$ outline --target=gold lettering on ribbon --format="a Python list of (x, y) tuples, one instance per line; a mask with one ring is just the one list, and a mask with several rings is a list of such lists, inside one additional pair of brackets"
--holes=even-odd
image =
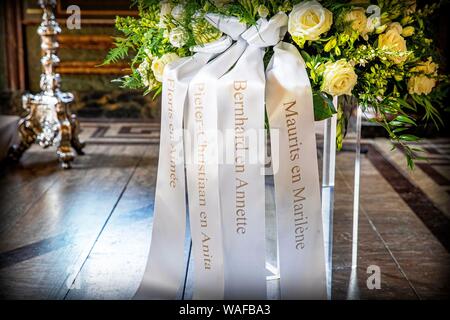
[(235, 184), (236, 188), (235, 193), (235, 205), (236, 227), (235, 229), (237, 234), (242, 235), (246, 233), (247, 222), (246, 213), (246, 194), (245, 190), (248, 183), (242, 179), (238, 177), (241, 174), (245, 173), (246, 154), (248, 147), (246, 142), (245, 127), (248, 118), (245, 114), (245, 105), (244, 107), (245, 91), (247, 88), (247, 81), (234, 81), (233, 89), (234, 89), (233, 97), (234, 101), (234, 145), (235, 149), (234, 166), (234, 170), (236, 174)]
[(211, 270), (212, 266), (212, 255), (210, 251), (209, 241), (212, 239), (207, 235), (206, 230), (208, 227), (208, 220), (206, 196), (207, 188), (206, 165), (207, 150), (208, 146), (207, 137), (204, 128), (204, 107), (205, 85), (204, 83), (195, 83), (194, 100), (194, 115), (196, 127), (196, 134), (195, 138), (197, 141), (197, 179), (198, 201), (199, 206), (203, 208), (199, 213), (200, 222), (200, 226), (204, 231), (201, 232), (201, 241), (203, 264), (203, 268), (206, 270)]
[(169, 184), (172, 189), (176, 188), (178, 179), (176, 169), (176, 153), (177, 155), (176, 143), (174, 135), (174, 108), (173, 103), (175, 87), (175, 81), (169, 78), (167, 81), (167, 103), (168, 107), (167, 112), (168, 118), (169, 140), (169, 147), (170, 145), (169, 157), (170, 161), (169, 166)]
[(292, 206), (294, 229), (295, 249), (300, 250), (305, 249), (305, 239), (306, 231), (308, 231), (308, 216), (304, 211), (304, 206), (303, 202), (306, 200), (304, 193), (306, 186), (303, 185), (302, 178), (302, 168), (294, 163), (300, 159), (300, 148), (302, 144), (299, 140), (298, 133), (297, 120), (299, 115), (295, 108), (296, 108), (296, 101), (292, 101), (282, 105), (285, 112), (286, 123), (288, 136), (289, 159), (292, 164), (290, 169), (293, 201)]

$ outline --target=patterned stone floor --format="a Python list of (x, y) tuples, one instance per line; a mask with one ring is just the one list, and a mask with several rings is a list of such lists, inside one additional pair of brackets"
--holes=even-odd
[[(84, 118), (82, 136), (88, 143), (85, 156), (77, 158), (72, 171), (60, 171), (52, 149), (43, 150), (34, 145), (25, 155), (18, 166), (0, 168), (0, 298), (63, 299), (130, 299), (138, 286), (145, 264), (150, 237), (159, 134), (159, 126), (149, 122), (123, 121), (96, 122)], [(450, 291), (449, 219), (450, 211), (449, 157), (450, 141), (443, 139), (425, 141), (421, 144), (428, 151), (429, 162), (421, 161), (414, 172), (407, 171), (402, 151), (391, 152), (390, 143), (384, 139), (363, 141), (358, 259), (358, 268), (352, 270), (351, 263), (353, 192), (354, 140), (345, 141), (344, 150), (337, 155), (334, 222), (332, 299), (448, 299)], [(367, 270), (378, 266), (381, 273), (381, 289), (369, 289)], [(179, 296), (188, 300), (192, 295), (192, 275), (187, 261), (187, 281)], [(277, 281), (269, 283), (269, 298), (277, 298)], [(270, 202), (270, 182), (267, 191), (266, 201)]]
[[(361, 189), (358, 273), (359, 297), (364, 299), (381, 298), (404, 298), (419, 299), (448, 298), (450, 290), (449, 274), (450, 270), (449, 241), (450, 225), (448, 215), (449, 196), (446, 192), (448, 185), (439, 184), (435, 177), (428, 175), (422, 168), (425, 163), (419, 164), (414, 172), (407, 170), (404, 156), (401, 151), (391, 151), (391, 144), (384, 138), (364, 142), (367, 152), (362, 159)], [(350, 282), (348, 278), (351, 271), (348, 267), (351, 233), (349, 204), (352, 200), (353, 155), (346, 152), (338, 154), (336, 186), (334, 252), (335, 279), (344, 274), (344, 281)], [(381, 290), (369, 290), (363, 281), (367, 276), (367, 268), (371, 265), (380, 266), (383, 277)], [(349, 291), (338, 291), (334, 297), (347, 297)], [(438, 167), (444, 172), (448, 172), (448, 163)], [(449, 141), (443, 140), (440, 142), (448, 145)], [(424, 141), (425, 145), (433, 141)]]

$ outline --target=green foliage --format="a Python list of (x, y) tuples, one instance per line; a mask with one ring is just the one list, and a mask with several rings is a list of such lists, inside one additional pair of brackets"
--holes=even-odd
[[(304, 59), (312, 87), (316, 121), (325, 119), (337, 112), (339, 120), (338, 125), (341, 142), (348, 122), (345, 104), (358, 104), (364, 111), (375, 115), (371, 120), (383, 126), (392, 141), (405, 150), (408, 165), (412, 167), (415, 159), (420, 158), (420, 151), (408, 144), (419, 139), (413, 133), (416, 126), (433, 125), (441, 128), (443, 124), (442, 113), (450, 111), (447, 101), (449, 78), (436, 72), (417, 71), (417, 66), (427, 61), (440, 62), (441, 58), (433, 40), (433, 15), (439, 7), (438, 1), (414, 9), (412, 0), (373, 0), (369, 1), (323, 0), (319, 3), (333, 13), (333, 23), (330, 30), (323, 32), (317, 40), (312, 41), (286, 34), (284, 41), (297, 45)], [(154, 61), (169, 53), (175, 53), (180, 57), (190, 56), (192, 46), (204, 44), (216, 40), (222, 33), (204, 19), (205, 13), (217, 13), (237, 17), (249, 26), (254, 25), (260, 17), (262, 7), (268, 12), (268, 18), (281, 11), (289, 14), (293, 7), (303, 0), (201, 0), (193, 1), (171, 0), (165, 2), (171, 8), (162, 16), (160, 0), (132, 0), (133, 5), (137, 6), (140, 14), (138, 18), (126, 17), (116, 19), (116, 29), (123, 34), (115, 39), (115, 46), (105, 58), (105, 64), (126, 60), (130, 63), (131, 73), (118, 80), (121, 86), (135, 89), (140, 88), (157, 95), (161, 92), (161, 84), (155, 80), (152, 70), (139, 70), (145, 66), (149, 69)], [(328, 65), (342, 59), (351, 64), (358, 79), (352, 91), (353, 97), (341, 96), (340, 103), (344, 103), (335, 110), (332, 97), (324, 91), (324, 73)], [(380, 47), (380, 37), (394, 24), (399, 29), (408, 51), (401, 52), (394, 47)], [(362, 31), (355, 29), (346, 16), (356, 8), (364, 8), (366, 18), (379, 23), (372, 28)], [(418, 94), (410, 88), (410, 79), (423, 75), (437, 82), (431, 93)], [(183, 43), (171, 42), (170, 35), (173, 30), (184, 31)], [(183, 5), (182, 13), (175, 17), (170, 11), (178, 5)], [(266, 65), (274, 50), (269, 48), (265, 57)], [(377, 11), (372, 5), (379, 7), (379, 17), (375, 15)]]
[(334, 106), (332, 97), (331, 97), (324, 93), (318, 92), (314, 92), (313, 94), (314, 110), (315, 121), (319, 121), (327, 119), (331, 117), (336, 111)]

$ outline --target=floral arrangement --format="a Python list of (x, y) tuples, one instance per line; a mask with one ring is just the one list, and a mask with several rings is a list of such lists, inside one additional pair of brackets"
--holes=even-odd
[[(411, 168), (422, 151), (407, 144), (420, 138), (410, 133), (419, 124), (433, 124), (439, 127), (443, 125), (442, 117), (444, 99), (448, 88), (448, 76), (439, 74), (440, 58), (431, 33), (432, 17), (440, 3), (428, 4), (422, 7), (417, 6), (414, 0), (333, 1), (269, 0), (199, 0), (195, 1), (171, 0), (134, 0), (139, 9), (140, 18), (118, 17), (115, 26), (125, 36), (116, 38), (115, 46), (104, 60), (106, 64), (130, 58), (131, 74), (118, 80), (123, 87), (137, 89), (144, 88), (147, 93), (152, 92), (156, 95), (160, 93), (162, 77), (165, 65), (181, 57), (192, 55), (190, 48), (217, 40), (223, 35), (204, 18), (205, 13), (217, 13), (236, 17), (250, 26), (261, 18), (268, 18), (281, 11), (289, 15), (288, 31), (284, 40), (297, 46), (306, 63), (314, 94), (315, 120), (327, 119), (337, 112), (341, 139), (345, 128), (343, 105), (353, 102), (376, 115), (372, 120), (384, 127), (394, 144), (402, 146), (405, 151), (408, 164)], [(333, 104), (333, 97), (339, 97), (337, 111)], [(269, 47), (266, 53), (266, 60), (270, 59), (272, 51)]]

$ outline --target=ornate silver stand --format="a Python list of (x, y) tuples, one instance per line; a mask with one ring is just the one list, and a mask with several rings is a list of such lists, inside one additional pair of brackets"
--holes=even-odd
[(24, 95), (22, 99), (23, 107), (28, 113), (26, 117), (20, 120), (18, 128), (20, 136), (20, 143), (12, 147), (8, 153), (11, 160), (18, 161), (22, 155), (33, 143), (37, 142), (44, 148), (55, 145), (57, 149), (57, 155), (62, 164), (63, 169), (70, 168), (70, 164), (74, 158), (73, 148), (79, 156), (83, 154), (84, 143), (81, 143), (78, 137), (79, 133), (79, 124), (76, 116), (70, 113), (70, 104), (75, 100), (71, 93), (60, 92), (60, 75), (54, 72), (60, 61), (56, 54), (59, 47), (56, 36), (62, 32), (56, 20), (53, 11), (57, 0), (38, 0), (39, 4), (43, 10), (43, 20), (37, 31), (41, 38), (41, 48), (44, 53), (41, 59), (43, 70), (40, 81), (41, 92), (36, 95), (28, 94)]

